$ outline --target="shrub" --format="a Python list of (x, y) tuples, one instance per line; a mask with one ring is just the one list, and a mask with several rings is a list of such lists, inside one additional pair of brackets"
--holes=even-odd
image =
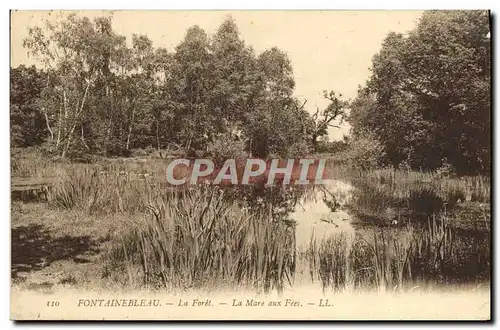
[(382, 164), (382, 160), (385, 156), (385, 152), (384, 147), (380, 141), (371, 134), (366, 133), (350, 141), (350, 146), (349, 151), (345, 154), (351, 166), (362, 169), (367, 169), (380, 167)]
[(217, 164), (222, 164), (227, 159), (234, 159), (246, 157), (247, 153), (245, 151), (245, 143), (239, 138), (232, 133), (227, 132), (217, 135), (213, 141), (209, 143), (207, 147), (207, 151), (208, 155), (212, 157), (213, 161)]

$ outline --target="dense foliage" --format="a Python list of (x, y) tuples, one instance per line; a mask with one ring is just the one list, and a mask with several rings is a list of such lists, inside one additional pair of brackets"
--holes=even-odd
[(29, 37), (24, 40), (24, 46), (41, 65), (37, 68), (20, 67), (11, 69), (11, 108), (12, 142), (14, 146), (42, 144), (52, 153), (63, 157), (87, 154), (112, 155), (127, 155), (135, 148), (176, 149), (188, 154), (206, 153), (209, 148), (218, 155), (225, 150), (214, 150), (222, 139), (243, 147), (245, 152), (261, 157), (272, 155), (290, 156), (307, 154), (318, 137), (326, 134), (325, 125), (317, 127), (316, 122), (323, 120), (321, 116), (313, 119), (304, 108), (305, 102), (300, 102), (293, 96), (295, 83), (291, 63), (286, 54), (275, 47), (258, 54), (241, 39), (234, 21), (229, 16), (211, 38), (198, 26), (189, 27), (184, 39), (172, 52), (156, 47), (146, 35), (133, 35), (131, 47), (127, 46), (126, 38), (112, 31), (112, 17), (103, 17), (92, 20), (74, 15), (56, 23), (45, 22), (45, 26), (30, 28)]
[(41, 143), (44, 138), (43, 133), (45, 128), (43, 115), (41, 111), (39, 102), (44, 85), (44, 78), (41, 72), (34, 67), (26, 68), (24, 65), (11, 70), (10, 101), (10, 108), (11, 144), (22, 147), (32, 146)]
[(381, 51), (373, 57), (372, 74), (365, 87), (360, 87), (357, 98), (352, 102), (349, 121), (353, 128), (354, 145), (358, 142), (366, 146), (366, 137), (370, 137), (375, 145), (383, 145), (383, 152), (377, 153), (382, 164), (428, 170), (451, 165), (458, 173), (473, 172), (486, 172), (490, 170), (490, 64), (489, 13), (485, 11), (430, 11), (423, 14), (415, 29), (406, 36), (390, 32), (383, 43)]
[[(41, 145), (52, 154), (65, 157), (129, 155), (135, 149), (176, 151), (188, 155), (210, 155), (217, 158), (249, 154), (258, 157), (303, 155), (314, 152), (344, 152), (345, 158), (364, 168), (386, 166), (428, 170), (447, 168), (459, 173), (488, 172), (490, 168), (490, 70), (489, 12), (483, 11), (428, 11), (423, 14), (416, 27), (406, 35), (389, 33), (372, 62), (372, 73), (365, 86), (360, 86), (356, 98), (349, 103), (334, 91), (323, 91), (330, 104), (312, 114), (306, 111), (307, 100), (299, 100), (294, 95), (295, 84), (292, 65), (286, 53), (275, 47), (258, 54), (241, 39), (236, 25), (229, 16), (211, 37), (197, 25), (188, 29), (182, 42), (172, 51), (155, 47), (146, 35), (133, 35), (130, 47), (125, 37), (113, 32), (111, 16), (92, 20), (72, 14), (57, 23), (46, 22), (44, 26), (31, 28), (23, 46), (37, 59), (39, 66), (11, 68), (11, 144), (20, 147)], [(337, 127), (345, 118), (351, 126), (351, 137), (343, 142), (324, 142), (329, 127)]]

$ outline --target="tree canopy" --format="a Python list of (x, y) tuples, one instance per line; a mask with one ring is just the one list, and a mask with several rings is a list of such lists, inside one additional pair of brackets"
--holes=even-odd
[[(81, 154), (125, 155), (135, 148), (178, 148), (189, 154), (204, 153), (220, 139), (237, 142), (250, 154), (262, 157), (273, 155), (288, 156), (307, 154), (318, 137), (327, 133), (323, 127), (312, 128), (311, 116), (304, 108), (305, 103), (294, 97), (295, 82), (291, 63), (286, 53), (274, 46), (259, 55), (241, 39), (237, 26), (230, 16), (225, 19), (213, 36), (209, 36), (198, 26), (191, 26), (173, 52), (155, 46), (146, 35), (133, 35), (130, 48), (125, 37), (112, 30), (112, 17), (103, 17), (92, 20), (72, 14), (64, 20), (29, 29), (29, 37), (24, 40), (24, 46), (43, 68), (12, 68), (12, 84), (25, 85), (29, 75), (36, 75), (37, 86), (22, 91), (36, 100), (36, 105), (15, 101), (12, 106), (13, 145), (45, 143), (52, 152), (63, 157)], [(37, 119), (31, 124), (37, 133), (16, 129), (28, 111)], [(25, 142), (27, 134), (37, 137), (32, 142)], [(11, 92), (14, 98), (19, 87), (14, 87)]]
[(377, 166), (399, 166), (422, 170), (431, 170), (450, 165), (459, 173), (490, 171), (491, 79), (489, 26), (489, 13), (485, 11), (428, 11), (423, 14), (416, 27), (406, 35), (390, 32), (384, 40), (380, 51), (372, 59), (371, 75), (364, 86), (360, 86), (356, 98), (348, 103), (338, 92), (325, 90), (324, 95), (330, 104), (312, 113), (306, 111), (307, 102), (294, 96), (295, 83), (292, 64), (286, 53), (275, 46), (258, 53), (242, 39), (233, 18), (227, 17), (211, 37), (198, 26), (190, 26), (181, 42), (171, 51), (154, 45), (146, 35), (133, 34), (132, 41), (112, 30), (112, 16), (91, 19), (73, 14), (57, 22), (31, 28), (24, 44), (30, 55), (37, 59), (39, 66), (11, 68), (11, 144), (20, 147), (42, 145), (53, 154), (63, 157), (79, 157), (83, 155), (123, 156), (138, 148), (175, 149), (187, 155), (233, 156), (227, 152), (266, 158), (270, 156), (293, 157), (323, 150), (328, 129), (347, 119), (352, 128), (350, 138), (345, 140), (341, 150), (348, 146), (355, 159)]
[(381, 51), (373, 57), (372, 74), (365, 86), (360, 87), (357, 97), (352, 103), (349, 119), (355, 139), (361, 139), (368, 134), (385, 148), (380, 154), (382, 163), (395, 166), (404, 165), (416, 169), (435, 169), (444, 165), (451, 165), (459, 172), (487, 172), (490, 168), (490, 114), (491, 110), (490, 95), (490, 66), (489, 13), (485, 11), (428, 11), (423, 14), (416, 27), (405, 36), (391, 32), (384, 40)]

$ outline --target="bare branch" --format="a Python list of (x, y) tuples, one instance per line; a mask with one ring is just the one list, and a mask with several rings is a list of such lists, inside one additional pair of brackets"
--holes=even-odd
[(312, 115), (312, 119), (315, 121), (316, 121), (320, 111), (318, 106), (316, 112)]

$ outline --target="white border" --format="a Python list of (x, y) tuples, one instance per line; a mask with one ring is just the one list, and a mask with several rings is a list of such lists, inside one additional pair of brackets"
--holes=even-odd
[(239, 9), (244, 10), (260, 10), (265, 9), (270, 10), (277, 9), (281, 10), (286, 9), (295, 10), (302, 9), (319, 10), (317, 9), (348, 10), (359, 10), (388, 9), (394, 10), (399, 9), (411, 10), (412, 9), (490, 9), (494, 7), (495, 1), (492, 0), (466, 1), (459, 0), (451, 2), (426, 0), (416, 1), (405, 1), (405, 2), (382, 0), (377, 1), (357, 0), (345, 0), (332, 2), (321, 0), (310, 0), (306, 1), (290, 0), (285, 2), (256, 0), (254, 1), (239, 1), (217, 0), (209, 2), (189, 0), (174, 2), (162, 2), (151, 0), (146, 0), (138, 2), (125, 2), (117, 0), (97, 1), (93, 0), (85, 1), (72, 1), (56, 0), (40, 2), (22, 0), (24, 1), (13, 1), (10, 8), (21, 9), (126, 9), (136, 10), (141, 9), (147, 10), (164, 9), (188, 9), (209, 10), (220, 9), (235, 10)]
[[(474, 1), (458, 0), (448, 2), (431, 0), (409, 1), (396, 1), (382, 0), (376, 1), (344, 0), (335, 2), (319, 0), (297, 1), (291, 0), (281, 3), (277, 1), (262, 0), (242, 1), (217, 0), (208, 2), (188, 0), (164, 3), (150, 0), (143, 0), (135, 2), (91, 0), (79, 1), (60, 0), (56, 1), (18, 1), (2, 1), (0, 14), (3, 29), (0, 34), (3, 47), (1, 53), (3, 66), (1, 67), (3, 76), (1, 80), (1, 104), (3, 105), (1, 125), (0, 154), (2, 179), (0, 200), (1, 218), (4, 228), (4, 251), (1, 255), (0, 263), (5, 268), (0, 272), (1, 282), (1, 313), (2, 327), (12, 328), (16, 324), (9, 322), (10, 308), (10, 182), (9, 170), (10, 166), (9, 131), (9, 79), (10, 54), (9, 43), (9, 9), (148, 9), (200, 9), (204, 10), (223, 9), (241, 10), (246, 9), (296, 9), (339, 9), (358, 10), (383, 9), (492, 9), (493, 15), (498, 14), (498, 6), (500, 2), (491, 0), (487, 1), (479, 0)], [(35, 327), (42, 329), (50, 329), (55, 325), (42, 323), (23, 325), (28, 328)], [(127, 325), (122, 323), (116, 324), (92, 324), (91, 326), (102, 329), (106, 326), (122, 327)], [(165, 323), (154, 325), (175, 328), (183, 326)], [(438, 328), (439, 324), (421, 324), (429, 329)], [(183, 325), (184, 328), (207, 326), (207, 324)], [(493, 93), (498, 96), (498, 81), (495, 81)], [(495, 231), (494, 236), (498, 237), (498, 225), (493, 218)], [(499, 254), (496, 248), (494, 265), (498, 265)], [(498, 54), (498, 43), (495, 39), (494, 55)], [(150, 325), (129, 324), (129, 326), (140, 328)], [(416, 327), (420, 324), (407, 323), (406, 327)], [(495, 266), (496, 274), (494, 281), (498, 283), (498, 270)], [(349, 328), (362, 329), (362, 325), (358, 324)], [(493, 113), (497, 110), (498, 102), (494, 102)], [(65, 324), (58, 327), (68, 328), (74, 324)], [(494, 65), (494, 77), (498, 72), (498, 66)], [(494, 205), (498, 205), (498, 197), (495, 193)], [(494, 125), (498, 127), (499, 121), (497, 114)], [(251, 325), (238, 324), (243, 328), (250, 328)], [(473, 328), (481, 326), (468, 324), (467, 327)], [(377, 327), (386, 327), (388, 324), (378, 324)], [(496, 36), (496, 26), (494, 26), (493, 36)], [(498, 153), (498, 148), (494, 148), (494, 155)], [(232, 328), (235, 324), (228, 324), (224, 325)], [(331, 327), (340, 326), (332, 322)], [(286, 324), (279, 327), (287, 327), (292, 324)], [(259, 325), (266, 328), (272, 325)], [(74, 326), (89, 326), (89, 324), (78, 325)], [(211, 326), (220, 327), (219, 323)], [(497, 136), (495, 131), (494, 141)], [(273, 327), (279, 326), (272, 323)], [(493, 316), (497, 314), (495, 309)], [(456, 326), (451, 323), (450, 327)]]

